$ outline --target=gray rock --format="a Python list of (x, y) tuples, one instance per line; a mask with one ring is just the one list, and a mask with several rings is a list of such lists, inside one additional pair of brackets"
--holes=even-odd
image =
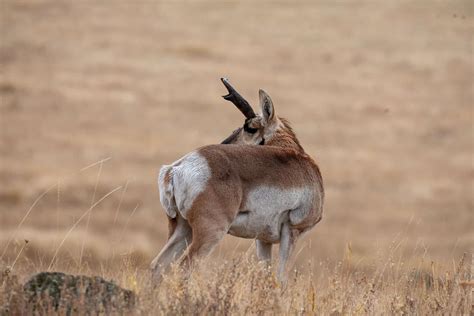
[(28, 308), (31, 312), (48, 313), (52, 311), (57, 311), (68, 314), (77, 313), (91, 314), (117, 312), (129, 313), (137, 303), (137, 298), (134, 292), (122, 288), (115, 284), (100, 277), (96, 276), (71, 275), (57, 272), (42, 272), (35, 275), (24, 284), (23, 290)]

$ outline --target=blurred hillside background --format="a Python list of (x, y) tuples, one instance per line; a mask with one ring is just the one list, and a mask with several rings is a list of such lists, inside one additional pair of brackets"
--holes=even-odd
[[(126, 257), (135, 267), (146, 267), (164, 244), (167, 234), (167, 222), (159, 202), (156, 180), (159, 168), (198, 147), (219, 142), (244, 121), (237, 109), (220, 97), (226, 92), (218, 78), (226, 76), (252, 104), (257, 105), (257, 89), (264, 88), (272, 97), (278, 114), (290, 120), (306, 151), (319, 162), (327, 189), (324, 219), (298, 246), (298, 265), (304, 265), (309, 260), (334, 263), (349, 255), (357, 267), (367, 267), (394, 247), (400, 250), (401, 260), (411, 261), (414, 255), (447, 264), (474, 246), (473, 193), (474, 176), (473, 153), (473, 18), (473, 1), (367, 1), (363, 2), (203, 1), (29, 1), (1, 0), (0, 156), (0, 263), (11, 265), (21, 250), (24, 238), (30, 241), (15, 264), (30, 270), (48, 267), (57, 251), (57, 269), (86, 265), (95, 272)], [(228, 237), (212, 256), (219, 259), (237, 256), (251, 247), (252, 241)], [(107, 196), (88, 213), (90, 206)]]

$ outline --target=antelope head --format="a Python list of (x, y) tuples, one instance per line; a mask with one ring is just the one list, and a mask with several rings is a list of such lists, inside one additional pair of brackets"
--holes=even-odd
[(285, 119), (280, 118), (275, 115), (275, 111), (272, 100), (268, 94), (260, 88), (259, 93), (259, 101), (262, 113), (256, 114), (250, 105), (230, 84), (227, 78), (221, 78), (221, 80), (229, 92), (223, 98), (233, 103), (242, 113), (246, 117), (243, 126), (236, 129), (220, 144), (236, 144), (259, 145), (281, 145), (287, 147), (292, 147), (301, 151), (303, 150), (289, 124)]

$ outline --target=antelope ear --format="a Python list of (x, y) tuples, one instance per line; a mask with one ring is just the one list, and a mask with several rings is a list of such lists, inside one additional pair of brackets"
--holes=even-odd
[(260, 89), (259, 92), (259, 96), (260, 104), (262, 112), (262, 116), (264, 120), (264, 123), (267, 124), (270, 122), (275, 119), (274, 108), (273, 103), (270, 97), (264, 90)]

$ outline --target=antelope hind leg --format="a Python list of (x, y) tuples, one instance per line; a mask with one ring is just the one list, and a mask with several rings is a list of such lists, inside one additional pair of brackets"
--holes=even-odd
[(208, 221), (212, 216), (207, 217), (199, 216), (190, 222), (193, 234), (192, 242), (183, 256), (180, 263), (187, 271), (196, 261), (196, 259), (204, 258), (212, 252), (215, 247), (223, 238), (227, 233), (228, 229), (230, 226), (230, 220), (216, 213), (212, 221)]
[(166, 244), (155, 259), (151, 263), (152, 276), (155, 283), (157, 284), (161, 283), (162, 275), (171, 264), (175, 261), (179, 259), (188, 246), (188, 245), (192, 243), (192, 230), (187, 221), (178, 215), (177, 219), (177, 223), (173, 231)]
[(212, 251), (222, 238), (225, 236), (226, 232), (225, 230), (221, 231), (206, 235), (193, 234), (193, 240), (187, 251), (183, 256), (180, 264), (188, 271), (196, 261), (197, 259), (204, 258), (212, 252)]

